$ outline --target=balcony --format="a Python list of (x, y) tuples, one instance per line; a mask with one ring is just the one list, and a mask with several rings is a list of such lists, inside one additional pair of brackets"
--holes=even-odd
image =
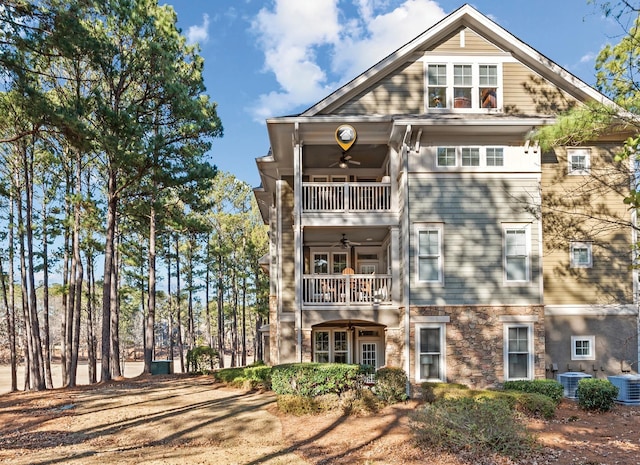
[(390, 183), (372, 182), (338, 183), (331, 182), (303, 183), (302, 202), (303, 212), (342, 212), (346, 213), (361, 212), (387, 212), (391, 210), (391, 187)]
[(370, 304), (388, 304), (392, 302), (391, 295), (391, 286), (392, 280), (390, 275), (351, 274), (353, 275), (303, 275), (303, 305), (309, 305), (344, 306)]

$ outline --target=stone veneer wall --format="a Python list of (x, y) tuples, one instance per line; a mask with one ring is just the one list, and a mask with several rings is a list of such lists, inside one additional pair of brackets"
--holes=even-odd
[(504, 382), (504, 322), (499, 318), (505, 316), (534, 318), (533, 326), (534, 340), (534, 378), (545, 378), (545, 346), (544, 305), (532, 305), (530, 306), (446, 306), (412, 307), (410, 311), (411, 318), (410, 331), (410, 369), (409, 378), (412, 383), (417, 384), (415, 370), (415, 317), (426, 316), (449, 316), (450, 320), (446, 325), (446, 372), (447, 382), (464, 384), (474, 388), (494, 387)]
[(385, 332), (385, 366), (399, 368), (404, 368), (404, 355), (403, 351), (404, 343), (404, 332), (403, 327), (399, 329), (387, 329)]

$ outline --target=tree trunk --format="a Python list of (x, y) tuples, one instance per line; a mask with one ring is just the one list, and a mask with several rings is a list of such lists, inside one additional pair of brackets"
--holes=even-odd
[(176, 261), (176, 283), (177, 293), (176, 300), (177, 302), (176, 317), (178, 329), (177, 334), (177, 342), (179, 354), (180, 355), (181, 371), (183, 373), (185, 372), (184, 351), (182, 337), (181, 314), (181, 301), (180, 270), (179, 245), (179, 240), (177, 234), (175, 239)]
[(2, 264), (2, 259), (0, 253), (0, 276), (3, 302), (6, 310), (6, 323), (7, 327), (10, 356), (10, 364), (11, 382), (10, 391), (13, 392), (17, 391), (17, 357), (16, 350), (15, 309), (9, 305), (6, 282), (5, 281), (5, 276)]
[[(69, 380), (71, 368), (72, 326), (72, 320), (71, 307), (69, 307), (69, 274), (71, 242), (71, 230), (66, 224), (64, 228), (63, 253), (63, 287), (62, 304), (64, 311), (62, 322), (62, 331), (61, 335), (62, 345), (61, 357), (62, 371), (62, 380), (63, 386), (69, 385)], [(68, 170), (65, 170), (65, 213), (64, 217), (67, 219), (71, 218), (72, 181)]]
[(217, 291), (218, 334), (218, 349), (220, 356), (220, 368), (224, 368), (225, 364), (224, 359), (224, 310), (223, 291), (224, 293), (223, 284), (223, 275), (222, 254), (218, 254), (218, 268)]
[(247, 363), (247, 359), (246, 336), (246, 302), (247, 280), (245, 275), (243, 273), (242, 284), (242, 332), (241, 345), (242, 349), (241, 356), (241, 365), (246, 367)]
[(144, 373), (151, 373), (151, 363), (153, 359), (155, 346), (155, 321), (156, 299), (156, 225), (155, 196), (151, 201), (149, 232), (149, 248), (148, 257), (149, 267), (148, 290), (148, 304), (145, 331), (144, 366)]
[(169, 353), (168, 357), (173, 363), (174, 357), (174, 344), (173, 331), (174, 327), (173, 312), (173, 300), (171, 292), (171, 261), (170, 240), (167, 246), (167, 252), (166, 256), (167, 262), (167, 291), (169, 307)]
[(51, 368), (51, 364), (49, 312), (49, 282), (48, 243), (47, 218), (47, 197), (46, 192), (43, 192), (42, 205), (42, 240), (43, 274), (43, 322), (44, 340), (43, 344), (44, 354), (44, 362), (45, 384), (48, 389), (52, 389), (53, 387)]
[(206, 244), (207, 249), (206, 256), (205, 281), (205, 315), (206, 319), (207, 341), (210, 348), (214, 347), (213, 343), (212, 326), (211, 322), (210, 295), (210, 247), (209, 245), (210, 237), (208, 234)]
[(111, 351), (110, 355), (111, 361), (111, 373), (113, 377), (118, 378), (122, 376), (120, 360), (121, 355), (120, 351), (119, 330), (119, 319), (120, 305), (118, 292), (121, 273), (119, 272), (121, 263), (120, 260), (120, 255), (118, 251), (119, 239), (117, 223), (116, 221), (114, 240), (114, 265), (112, 268), (111, 291), (110, 289), (111, 299)]
[(232, 317), (232, 335), (231, 333), (232, 340), (231, 367), (237, 367), (238, 343), (238, 294), (237, 271), (237, 267), (234, 262), (232, 274), (232, 290), (233, 294)]
[(110, 171), (108, 182), (107, 220), (105, 244), (103, 284), (101, 347), (101, 382), (112, 380), (110, 363), (111, 357), (111, 342), (112, 308), (111, 304), (113, 299), (115, 283), (112, 283), (114, 274), (115, 238), (117, 199), (114, 194), (116, 185), (115, 173)]
[(73, 298), (69, 298), (72, 303), (73, 324), (71, 360), (70, 369), (69, 386), (76, 386), (77, 369), (79, 354), (80, 330), (82, 302), (83, 268), (80, 252), (80, 233), (81, 201), (80, 197), (82, 192), (82, 172), (81, 155), (80, 151), (76, 151), (76, 181), (75, 186), (76, 200), (74, 204), (73, 245), (72, 272), (70, 286), (70, 293), (74, 294)]
[(15, 189), (12, 185), (10, 196), (8, 233), (9, 255), (8, 273), (9, 289), (9, 307), (12, 312), (13, 331), (10, 335), (10, 342), (13, 349), (12, 353), (13, 357), (11, 365), (11, 385), (12, 391), (17, 391), (17, 367), (18, 363), (17, 344), (16, 321), (15, 290), (14, 282), (15, 278), (14, 268), (15, 252), (14, 221), (15, 203)]

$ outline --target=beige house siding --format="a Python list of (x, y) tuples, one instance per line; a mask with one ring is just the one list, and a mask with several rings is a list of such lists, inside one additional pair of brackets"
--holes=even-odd
[[(563, 149), (544, 154), (542, 160), (542, 203), (544, 258), (544, 274), (545, 305), (609, 305), (628, 304), (633, 303), (631, 259), (632, 238), (630, 224), (630, 213), (623, 201), (623, 193), (628, 191), (629, 180), (625, 165), (614, 162), (615, 146), (592, 146), (591, 151), (591, 174), (584, 176), (568, 175), (567, 151)], [(591, 268), (570, 268), (570, 241), (592, 242), (592, 257), (593, 263)]]
[[(494, 54), (499, 53), (503, 53), (503, 51), (479, 35), (474, 31), (468, 28), (464, 28), (436, 46), (430, 51), (438, 53), (449, 53), (454, 54), (467, 53), (471, 53), (475, 54), (480, 53)], [(461, 32), (465, 40), (462, 47)]]
[(424, 112), (424, 71), (422, 62), (412, 62), (379, 82), (338, 109), (334, 114), (347, 115), (382, 114), (419, 114)]
[(529, 115), (538, 114), (554, 114), (566, 110), (576, 104), (576, 100), (547, 81), (520, 63), (503, 63), (503, 86), (504, 109), (505, 113)]

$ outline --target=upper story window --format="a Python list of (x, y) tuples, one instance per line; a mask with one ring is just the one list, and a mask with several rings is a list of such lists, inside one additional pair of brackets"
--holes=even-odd
[(582, 148), (573, 148), (571, 149), (567, 149), (568, 167), (568, 175), (588, 175), (590, 172), (590, 150)]
[(584, 242), (572, 241), (570, 244), (570, 266), (573, 268), (591, 268), (593, 263), (592, 260), (592, 242)]
[(443, 166), (456, 167), (456, 149), (453, 147), (438, 147), (437, 152), (437, 166)]
[(497, 109), (499, 105), (500, 84), (498, 64), (468, 63), (436, 63), (427, 65), (427, 108), (484, 109)]
[(480, 149), (477, 147), (463, 147), (461, 151), (462, 159), (462, 166), (480, 166)]
[(440, 225), (416, 224), (417, 244), (417, 264), (418, 274), (417, 272), (418, 281), (427, 282), (443, 282), (442, 243), (442, 231)]
[(504, 277), (506, 282), (525, 282), (530, 280), (530, 235), (528, 225), (519, 225), (504, 225)]
[(499, 147), (486, 147), (486, 166), (504, 166), (504, 152), (503, 148)]
[(504, 148), (500, 147), (437, 147), (437, 158), (436, 162), (438, 167), (455, 167), (459, 166), (466, 167), (479, 167), (483, 166), (492, 167), (500, 167), (504, 166)]

